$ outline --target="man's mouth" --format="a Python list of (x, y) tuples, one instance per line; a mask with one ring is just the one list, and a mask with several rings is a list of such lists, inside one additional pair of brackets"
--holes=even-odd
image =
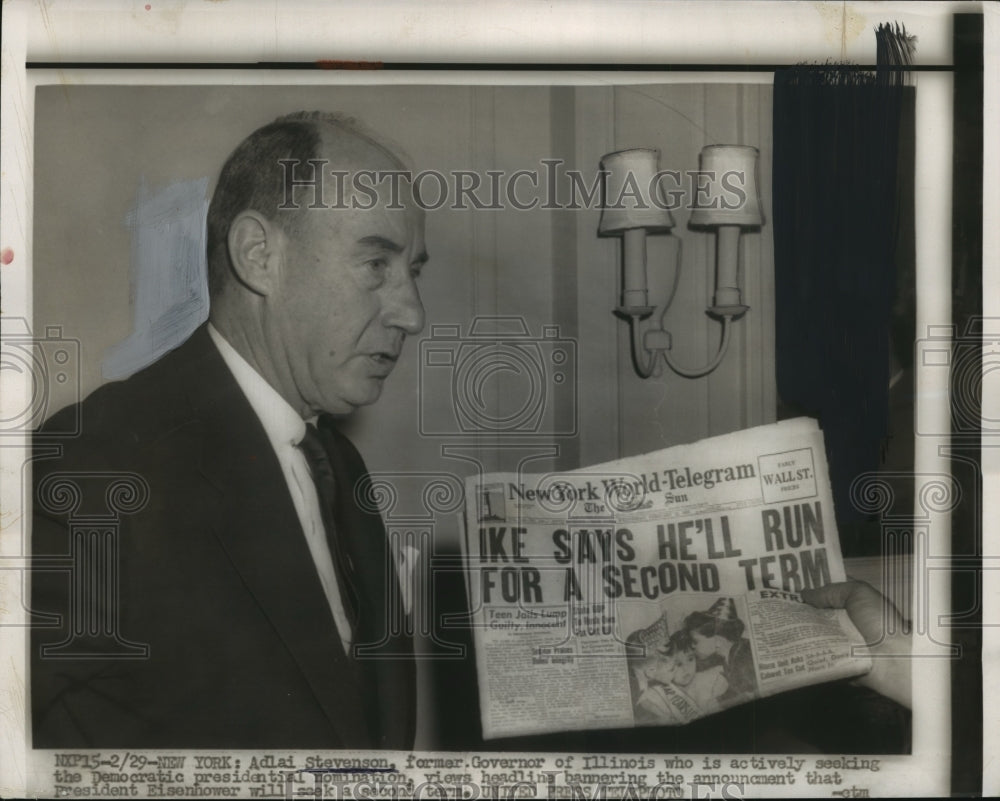
[(374, 366), (376, 374), (385, 377), (393, 370), (398, 359), (398, 352), (385, 351), (381, 351), (368, 355)]

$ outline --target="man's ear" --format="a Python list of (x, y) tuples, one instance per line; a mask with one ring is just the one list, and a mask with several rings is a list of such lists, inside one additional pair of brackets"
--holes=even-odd
[(229, 228), (227, 242), (231, 264), (238, 279), (253, 292), (265, 296), (271, 293), (276, 284), (283, 254), (284, 237), (280, 227), (263, 215), (253, 210), (246, 210), (236, 215)]

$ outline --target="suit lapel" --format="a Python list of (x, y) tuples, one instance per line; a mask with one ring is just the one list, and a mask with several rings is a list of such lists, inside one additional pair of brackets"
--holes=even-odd
[(213, 530), (246, 586), (296, 662), (325, 713), (344, 744), (354, 747), (369, 747), (371, 740), (355, 671), (342, 646), (279, 463), (260, 422), (204, 329), (200, 329), (191, 340), (200, 350), (193, 364), (189, 396), (203, 425), (204, 436), (200, 467), (203, 476), (215, 489), (217, 504)]

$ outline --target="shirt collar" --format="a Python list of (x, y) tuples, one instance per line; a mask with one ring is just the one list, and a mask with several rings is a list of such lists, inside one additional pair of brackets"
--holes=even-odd
[(306, 423), (296, 411), (235, 349), (218, 331), (213, 325), (208, 323), (208, 333), (260, 421), (277, 453), (283, 448), (296, 446), (305, 435)]

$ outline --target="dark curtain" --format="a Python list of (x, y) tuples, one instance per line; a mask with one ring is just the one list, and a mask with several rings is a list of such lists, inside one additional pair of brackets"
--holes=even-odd
[(850, 482), (860, 473), (877, 469), (888, 430), (891, 313), (896, 289), (897, 164), (903, 84), (899, 63), (907, 60), (905, 31), (879, 31), (879, 71), (836, 65), (798, 67), (776, 72), (774, 92), (774, 179), (773, 228), (775, 241), (777, 378), (780, 401), (795, 412), (817, 417), (824, 431), (838, 522), (846, 523), (859, 518), (850, 501)]

